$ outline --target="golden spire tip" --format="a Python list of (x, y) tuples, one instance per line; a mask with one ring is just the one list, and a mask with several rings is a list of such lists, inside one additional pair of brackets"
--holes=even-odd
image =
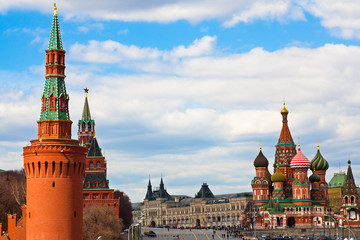
[(300, 137), (298, 137), (298, 150), (300, 150)]
[(261, 138), (260, 141), (260, 152), (262, 149), (261, 142)]
[(54, 15), (57, 15), (57, 9), (55, 1), (54, 4)]

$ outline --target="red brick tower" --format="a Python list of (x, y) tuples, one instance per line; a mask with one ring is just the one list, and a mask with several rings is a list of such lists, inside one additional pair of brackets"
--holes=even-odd
[(296, 146), (293, 141), (288, 125), (288, 119), (287, 121), (288, 111), (286, 108), (284, 103), (283, 109), (281, 110), (282, 120), (283, 125), (281, 131), (278, 142), (276, 146), (274, 172), (276, 171), (275, 166), (279, 166), (280, 171), (286, 176), (286, 180), (284, 183), (284, 192), (286, 197), (291, 197), (292, 192), (291, 188), (293, 180), (292, 170), (290, 167), (290, 163), (292, 159), (296, 153)]
[(87, 156), (85, 162), (85, 171), (83, 183), (83, 191), (84, 207), (92, 205), (104, 205), (113, 208), (118, 217), (119, 215), (120, 199), (114, 199), (114, 189), (110, 189), (109, 185), (109, 181), (107, 178), (107, 165), (106, 160), (102, 153), (95, 135), (95, 121), (91, 119), (90, 110), (87, 97), (88, 89), (84, 89), (86, 94), (82, 117), (79, 121), (78, 128), (78, 135), (80, 143), (87, 148)]
[(57, 11), (55, 7), (49, 45), (46, 55), (46, 78), (44, 90), (42, 97), (42, 106), (40, 118), (38, 122), (38, 139), (31, 141), (31, 145), (23, 148), (24, 167), (26, 173), (27, 185), (26, 240), (78, 240), (83, 239), (83, 232), (82, 228), (83, 218), (82, 183), (85, 166), (86, 149), (79, 145), (79, 140), (71, 140), (71, 128), (72, 122), (69, 117), (68, 104), (69, 97), (66, 91), (64, 79), (65, 61), (65, 52), (62, 47)]

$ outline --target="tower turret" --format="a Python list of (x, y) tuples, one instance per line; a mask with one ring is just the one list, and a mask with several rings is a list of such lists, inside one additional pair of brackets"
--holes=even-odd
[(153, 197), (152, 187), (151, 182), (149, 177), (149, 180), (147, 188), (147, 192), (145, 198), (145, 200), (150, 200), (148, 201), (154, 200)]
[(87, 96), (89, 89), (85, 88), (84, 90), (86, 95), (85, 96), (85, 100), (82, 114), (82, 118), (79, 120), (78, 125), (78, 137), (81, 144), (81, 145), (85, 146), (89, 148), (92, 139), (95, 135), (95, 122), (91, 117), (89, 105)]
[(44, 240), (55, 239), (72, 240), (83, 239), (83, 219), (82, 182), (85, 164), (86, 149), (78, 145), (79, 141), (71, 139), (71, 122), (69, 117), (68, 104), (69, 97), (66, 92), (65, 83), (65, 52), (62, 48), (61, 38), (56, 6), (55, 6), (48, 51), (46, 49), (46, 70), (44, 91), (42, 95), (42, 105), (40, 117), (38, 124), (38, 139), (31, 141), (31, 145), (23, 148), (24, 164), (27, 188), (27, 205), (26, 224), (26, 240)]
[(251, 183), (253, 191), (253, 197), (254, 205), (257, 206), (262, 205), (268, 202), (269, 201), (270, 193), (270, 180), (271, 174), (269, 177), (269, 173), (267, 168), (268, 166), (268, 162), (267, 158), (263, 155), (261, 147), (260, 146), (260, 150), (257, 156), (254, 161), (255, 171), (256, 171), (256, 175), (252, 181)]
[[(276, 146), (275, 159), (275, 166), (279, 166), (280, 171), (286, 176), (286, 180), (284, 183), (284, 192), (286, 197), (291, 197), (291, 188), (293, 179), (292, 170), (290, 167), (290, 163), (292, 159), (296, 153), (296, 146), (292, 138), (288, 124), (288, 120), (287, 118), (289, 113), (285, 106), (284, 102), (283, 108), (280, 112), (282, 116), (282, 127), (278, 142)], [(274, 167), (274, 172), (276, 170)]]
[(328, 162), (325, 159), (320, 152), (319, 147), (319, 143), (317, 146), (317, 152), (313, 159), (312, 159), (310, 163), (310, 167), (316, 171), (316, 173), (320, 178), (319, 185), (319, 189), (322, 197), (321, 198), (320, 204), (323, 205), (328, 205), (329, 203), (328, 189), (328, 185), (325, 178), (326, 172), (329, 166)]
[(302, 154), (301, 150), (299, 145), (297, 154), (294, 157), (291, 161), (290, 165), (293, 171), (293, 178), (294, 176), (292, 188), (293, 198), (293, 203), (296, 205), (303, 205), (307, 206), (312, 205), (311, 201), (309, 179), (308, 181), (307, 172), (310, 166), (310, 163), (306, 156)]

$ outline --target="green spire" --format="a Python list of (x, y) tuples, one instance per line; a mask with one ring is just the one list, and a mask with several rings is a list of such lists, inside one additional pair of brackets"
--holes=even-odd
[(87, 123), (91, 120), (90, 110), (87, 98), (88, 89), (86, 87), (85, 92), (86, 94), (85, 101), (83, 109), (82, 117), (81, 120)]
[(57, 13), (57, 9), (55, 3), (54, 4), (54, 13), (52, 22), (52, 26), (51, 31), (49, 43), (49, 50), (55, 50), (53, 49), (59, 50), (63, 50), (61, 38), (60, 28), (59, 25)]

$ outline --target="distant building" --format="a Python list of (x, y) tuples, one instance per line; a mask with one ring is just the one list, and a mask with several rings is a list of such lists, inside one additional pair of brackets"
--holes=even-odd
[(153, 191), (150, 179), (148, 185), (147, 192), (143, 203), (133, 204), (133, 218), (135, 223), (141, 214), (143, 217), (142, 224), (144, 226), (181, 227), (188, 228), (193, 227), (240, 227), (244, 211), (247, 205), (252, 198), (252, 194), (248, 192), (240, 193), (218, 195), (214, 195), (207, 184), (204, 182), (200, 189), (194, 198), (182, 195), (170, 195), (164, 187), (163, 179), (161, 178), (160, 186)]
[(334, 175), (332, 179), (331, 180), (330, 179), (328, 192), (329, 196), (329, 205), (334, 207), (333, 208), (334, 213), (339, 213), (340, 209), (340, 208), (342, 205), (342, 200), (343, 198), (342, 193), (342, 189), (345, 183), (346, 177), (346, 176), (345, 172), (337, 172), (339, 173), (334, 173)]

